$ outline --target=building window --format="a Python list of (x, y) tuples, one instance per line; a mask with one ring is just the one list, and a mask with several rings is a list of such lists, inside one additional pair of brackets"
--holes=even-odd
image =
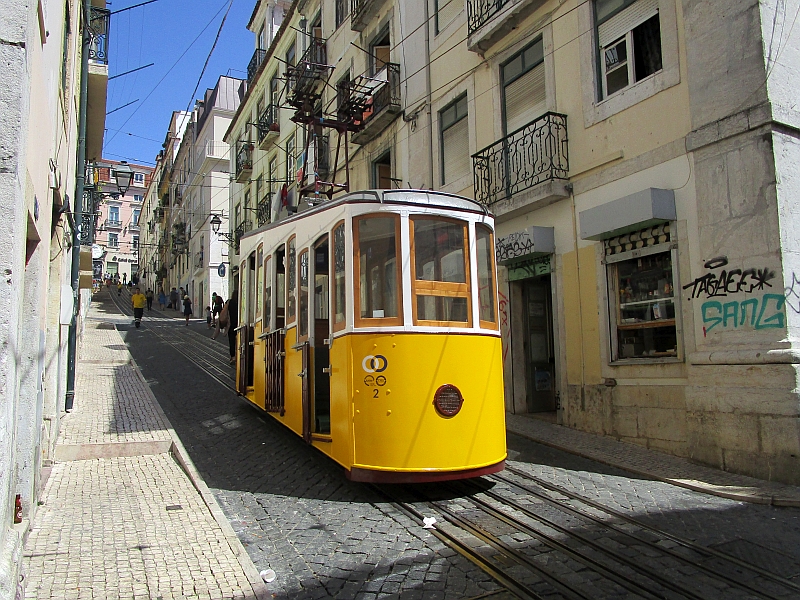
[(469, 142), (467, 113), (468, 109), (466, 93), (439, 113), (441, 132), (441, 152), (442, 184), (446, 184), (456, 180), (470, 172), (471, 163), (469, 151)]
[(291, 67), (295, 66), (296, 53), (296, 49), (295, 44), (292, 44), (287, 51), (285, 57), (286, 66)]
[(390, 52), (391, 48), (389, 28), (388, 27), (379, 34), (370, 46), (370, 61), (373, 75), (378, 74), (390, 61)]
[(350, 0), (335, 0), (335, 9), (336, 29), (342, 24), (349, 14), (349, 10)]
[(387, 152), (373, 163), (373, 188), (380, 189), (392, 189), (391, 163), (391, 153)]
[(269, 181), (268, 181), (270, 197), (272, 197), (277, 190), (279, 182), (278, 169), (278, 161), (277, 157), (273, 157), (269, 163)]
[(133, 177), (133, 181), (134, 185), (140, 186), (144, 186), (145, 180), (145, 174), (143, 173), (136, 172)]
[(440, 33), (461, 11), (464, 7), (464, 3), (460, 0), (435, 0), (435, 18), (436, 34)]
[(120, 224), (120, 218), (119, 207), (115, 206), (111, 206), (109, 209), (109, 224)]
[(132, 235), (132, 249), (138, 249), (139, 245), (139, 236), (134, 235), (133, 237)]
[(400, 297), (399, 226), (399, 215), (384, 215), (363, 215), (353, 220), (354, 234), (355, 277), (356, 287), (355, 293), (356, 303), (356, 326), (382, 325), (402, 325), (402, 313)]
[(541, 38), (525, 48), (502, 65), (501, 69), (503, 102), (504, 134), (508, 135), (526, 125), (545, 112), (546, 108), (546, 96), (543, 42)]
[(294, 182), (295, 174), (295, 143), (294, 134), (287, 140), (286, 149), (286, 161), (287, 169), (286, 176), (287, 184), (290, 185)]
[(139, 225), (139, 221), (141, 210), (139, 209), (134, 209), (132, 212), (132, 225), (137, 226)]
[(596, 0), (595, 6), (601, 82), (600, 97), (605, 98), (629, 87), (662, 69), (662, 54), (658, 0)]
[(438, 218), (417, 217), (411, 219), (414, 277), (412, 281), (414, 301), (414, 324), (430, 324), (425, 322), (445, 323), (450, 326), (467, 326), (470, 321), (470, 291), (467, 276), (469, 270), (467, 259), (468, 240), (466, 223)]
[[(612, 360), (664, 358), (678, 357), (678, 344), (674, 282), (676, 278), (674, 271), (675, 258), (669, 244), (669, 225), (662, 225), (607, 240), (605, 246), (609, 294), (610, 320), (612, 335)], [(639, 256), (631, 257), (632, 250), (638, 250)]]
[(142, 195), (134, 194), (133, 198), (133, 202), (140, 203), (142, 203), (143, 199), (143, 197)]
[(259, 31), (258, 35), (257, 40), (258, 49), (262, 49), (262, 50), (266, 49), (265, 26), (262, 26)]
[(119, 237), (117, 233), (109, 233), (108, 236), (108, 246), (114, 248), (118, 248), (119, 246)]

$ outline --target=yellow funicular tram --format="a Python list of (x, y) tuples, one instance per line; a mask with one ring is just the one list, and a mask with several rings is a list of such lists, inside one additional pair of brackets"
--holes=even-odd
[(502, 470), (506, 456), (501, 343), (498, 323), (493, 218), (475, 201), (447, 194), (415, 190), (371, 190), (346, 194), (248, 233), (240, 239), (237, 392), (343, 466), (350, 480), (380, 482), (417, 482), (472, 477)]

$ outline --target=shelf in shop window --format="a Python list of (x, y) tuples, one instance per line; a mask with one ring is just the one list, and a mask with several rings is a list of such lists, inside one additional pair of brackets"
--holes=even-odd
[(661, 302), (673, 302), (675, 297), (662, 297), (660, 298), (656, 298), (649, 300), (636, 301), (623, 303), (620, 303), (620, 308), (624, 309), (625, 308), (631, 306), (637, 306), (650, 305)]
[(617, 325), (617, 329), (622, 330), (627, 330), (662, 327), (675, 326), (675, 319), (660, 319), (662, 320), (641, 321), (633, 323), (620, 323)]

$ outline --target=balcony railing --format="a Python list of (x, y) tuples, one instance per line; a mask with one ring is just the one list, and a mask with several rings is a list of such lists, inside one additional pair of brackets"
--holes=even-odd
[(246, 231), (246, 223), (242, 222), (234, 229), (232, 238), (233, 238), (235, 252), (238, 253), (240, 245), (240, 241)]
[(212, 159), (223, 159), (227, 157), (229, 148), (228, 143), (212, 140), (206, 140), (206, 143), (200, 146), (199, 149), (197, 161), (198, 164), (207, 158)]
[(252, 82), (261, 66), (266, 58), (267, 51), (263, 49), (256, 49), (247, 67), (247, 77), (248, 85), (252, 84)]
[(384, 3), (384, 0), (350, 0), (351, 4), (351, 29), (355, 31), (363, 31), (371, 20), (380, 10)]
[(287, 68), (287, 100), (290, 105), (300, 109), (306, 109), (313, 106), (320, 97), (329, 72), (334, 68), (327, 64), (327, 55), (326, 40), (318, 38), (311, 38), (309, 46), (296, 66)]
[(195, 253), (194, 262), (195, 262), (194, 266), (198, 269), (203, 268), (204, 264), (204, 253), (201, 251)]
[(345, 84), (349, 90), (346, 100), (340, 105), (339, 110), (343, 115), (349, 115), (353, 124), (361, 127), (360, 131), (353, 132), (352, 140), (358, 144), (367, 143), (376, 137), (394, 120), (401, 110), (400, 83), (400, 66), (395, 63), (387, 63), (377, 74), (368, 76), (364, 74)]
[(108, 65), (108, 40), (111, 11), (108, 9), (91, 6), (89, 32), (91, 40), (89, 50), (89, 59), (94, 62)]
[(271, 222), (271, 194), (268, 192), (259, 202), (256, 208), (258, 226), (261, 227), (261, 226)]
[(495, 15), (500, 12), (507, 3), (508, 0), (468, 0), (467, 5), (467, 13), (468, 33), (471, 34), (476, 31), (487, 22)]
[(237, 142), (236, 169), (236, 181), (242, 183), (249, 180), (253, 166), (253, 155), (254, 145), (250, 141)]
[(279, 118), (280, 114), (278, 105), (270, 104), (263, 111), (259, 116), (258, 125), (259, 148), (266, 149), (270, 146), (272, 141), (280, 135), (280, 127)]
[(490, 205), (543, 182), (556, 179), (567, 179), (569, 170), (568, 157), (567, 115), (552, 113), (546, 113), (541, 117), (513, 132), (497, 142), (473, 155), (473, 164), (475, 199), (485, 205)]
[(122, 222), (118, 219), (107, 218), (105, 222), (105, 226), (108, 227), (122, 228)]

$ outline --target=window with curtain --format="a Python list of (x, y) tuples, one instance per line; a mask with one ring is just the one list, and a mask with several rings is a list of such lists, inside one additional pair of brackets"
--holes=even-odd
[(467, 115), (468, 109), (467, 97), (466, 93), (440, 112), (442, 181), (443, 185), (454, 181), (470, 172), (471, 163), (469, 151), (469, 136)]

